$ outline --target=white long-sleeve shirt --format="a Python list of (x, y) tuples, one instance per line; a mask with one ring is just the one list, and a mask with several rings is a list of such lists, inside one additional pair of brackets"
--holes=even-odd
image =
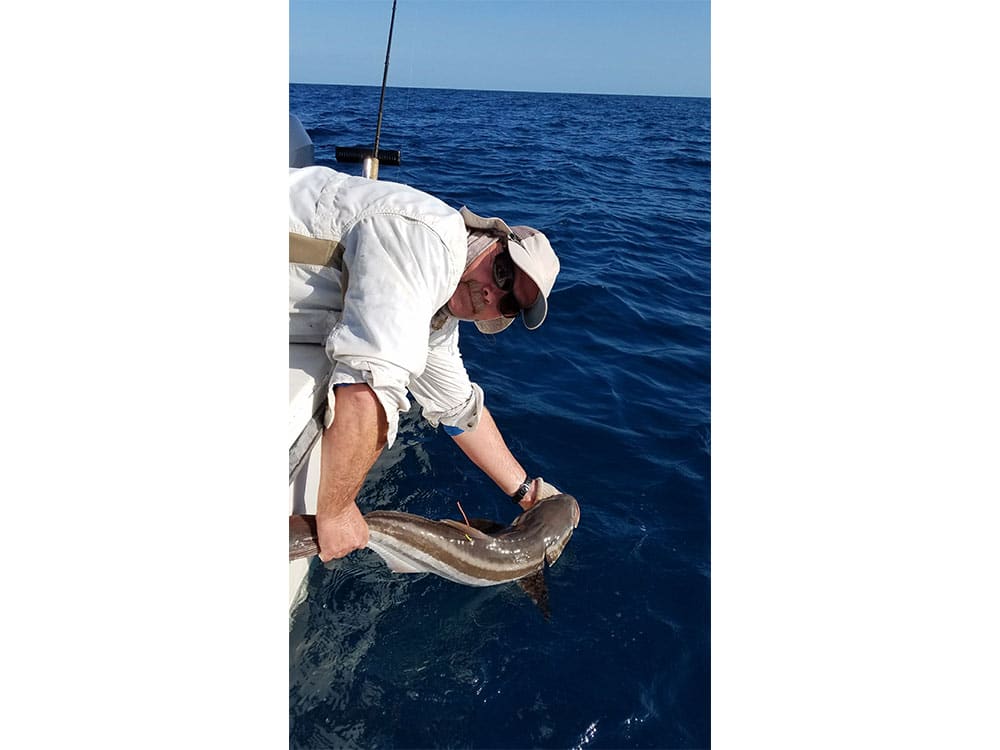
[(483, 391), (469, 379), (458, 346), (458, 320), (448, 315), (435, 331), (430, 322), (456, 290), (465, 267), (467, 252), (466, 227), (459, 213), (434, 197), (406, 185), (349, 176), (321, 166), (290, 170), (290, 333), (290, 342), (323, 344), (333, 365), (328, 394), (331, 406), (336, 385), (367, 382), (377, 396), (387, 417), (389, 446), (396, 437), (399, 412), (408, 410), (407, 390), (421, 406), (423, 416), (434, 425), (445, 424), (464, 430), (476, 428), (483, 406)]

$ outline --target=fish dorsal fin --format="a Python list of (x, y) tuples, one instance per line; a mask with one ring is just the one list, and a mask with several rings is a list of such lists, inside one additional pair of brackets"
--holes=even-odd
[(486, 541), (491, 540), (487, 534), (472, 526), (466, 524), (462, 522), (451, 519), (443, 519), (438, 522), (454, 528), (458, 530), (473, 539), (478, 539)]

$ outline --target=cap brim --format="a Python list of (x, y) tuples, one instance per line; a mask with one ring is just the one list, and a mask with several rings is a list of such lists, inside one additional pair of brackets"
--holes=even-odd
[(541, 326), (547, 315), (547, 299), (541, 292), (536, 303), (522, 312), (524, 324), (528, 330), (534, 330)]

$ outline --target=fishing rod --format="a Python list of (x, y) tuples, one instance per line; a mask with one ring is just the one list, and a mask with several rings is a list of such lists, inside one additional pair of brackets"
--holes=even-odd
[(338, 162), (363, 162), (362, 176), (370, 179), (377, 180), (380, 160), (387, 165), (399, 166), (400, 162), (400, 150), (379, 150), (380, 133), (384, 107), (384, 102), (390, 58), (391, 46), (396, 8), (396, 0), (393, 1), (389, 32), (380, 97), (374, 146), (371, 150), (361, 146), (336, 148), (336, 158)]
[(393, 1), (390, 24), (381, 90), (374, 146), (372, 156), (365, 159), (363, 167), (363, 176), (373, 179), (377, 179), (378, 169), (378, 150), (383, 112), (384, 99), (390, 59), (390, 53), (396, 6), (396, 0)]

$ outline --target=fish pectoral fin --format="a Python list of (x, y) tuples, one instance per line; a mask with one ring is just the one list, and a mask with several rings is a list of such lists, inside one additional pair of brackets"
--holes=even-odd
[(471, 538), (489, 541), (490, 537), (485, 533), (474, 527), (466, 524), (462, 522), (450, 519), (443, 519), (439, 522), (457, 529)]
[(539, 609), (543, 617), (547, 622), (550, 618), (550, 614), (547, 585), (544, 575), (544, 567), (533, 574), (520, 579), (517, 582), (520, 587), (531, 599)]

